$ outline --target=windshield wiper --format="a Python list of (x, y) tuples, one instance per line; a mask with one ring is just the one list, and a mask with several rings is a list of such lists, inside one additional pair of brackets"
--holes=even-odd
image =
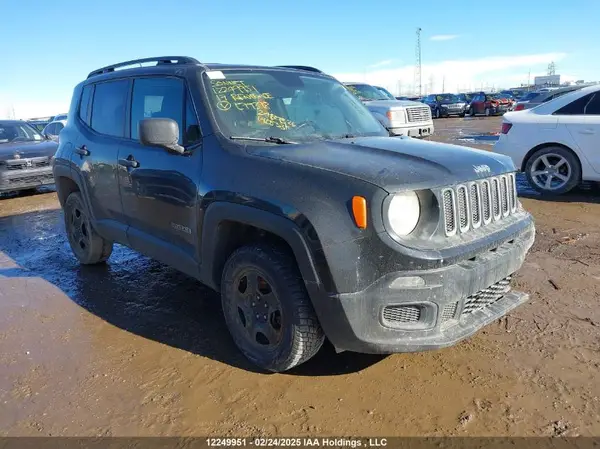
[(279, 144), (296, 144), (296, 142), (289, 141), (279, 137), (272, 136), (261, 138), (262, 137), (239, 136), (230, 136), (230, 140), (245, 140), (258, 141)]

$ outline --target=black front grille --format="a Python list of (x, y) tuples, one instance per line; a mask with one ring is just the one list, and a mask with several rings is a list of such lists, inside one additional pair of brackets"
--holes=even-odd
[(500, 299), (511, 290), (510, 281), (511, 283), (511, 276), (509, 276), (496, 283), (466, 298), (463, 309), (462, 315), (469, 314), (489, 305), (494, 303)]
[(39, 158), (35, 159), (18, 159), (10, 160), (5, 162), (7, 170), (23, 170), (28, 169), (48, 167), (50, 164), (48, 158)]

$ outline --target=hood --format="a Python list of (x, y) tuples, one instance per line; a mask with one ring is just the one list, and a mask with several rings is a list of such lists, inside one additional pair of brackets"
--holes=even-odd
[(389, 108), (396, 107), (419, 106), (423, 106), (423, 103), (406, 100), (373, 100), (371, 101), (363, 101), (363, 104), (368, 107), (368, 106)]
[(268, 146), (248, 146), (248, 152), (256, 156), (309, 166), (351, 176), (376, 185), (390, 192), (401, 190), (407, 188), (418, 189), (444, 186), (514, 171), (514, 166), (510, 157), (486, 151), (455, 145), (424, 141), (408, 137), (362, 137), (362, 138), (320, 142), (307, 144)]
[(43, 140), (44, 141), (26, 142), (0, 143), (0, 160), (6, 160), (15, 159), (15, 155), (18, 154), (22, 160), (23, 159), (38, 157), (50, 157), (54, 155), (59, 144), (53, 141)]

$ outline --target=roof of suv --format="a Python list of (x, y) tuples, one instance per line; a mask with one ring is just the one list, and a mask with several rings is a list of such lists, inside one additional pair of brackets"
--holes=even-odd
[[(304, 66), (267, 66), (236, 64), (210, 63), (202, 63), (194, 58), (183, 56), (161, 56), (121, 62), (97, 69), (88, 74), (87, 79), (109, 78), (122, 76), (123, 72), (127, 75), (131, 75), (151, 73), (171, 73), (176, 70), (186, 67), (197, 67), (203, 70), (252, 69), (264, 69), (309, 71), (319, 75), (330, 77), (314, 67)], [(143, 66), (140, 64), (156, 62), (156, 64)]]

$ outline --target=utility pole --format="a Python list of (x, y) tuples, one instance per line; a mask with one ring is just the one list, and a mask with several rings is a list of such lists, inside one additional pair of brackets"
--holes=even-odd
[(529, 68), (528, 75), (527, 85), (529, 88), (530, 84), (530, 74), (531, 70)]
[(416, 31), (416, 36), (417, 34), (415, 53), (416, 58), (415, 65), (415, 72), (414, 81), (416, 93), (419, 97), (422, 96), (422, 90), (421, 67), (421, 33), (422, 29), (419, 27)]
[(445, 93), (445, 75), (443, 76), (442, 85), (442, 93)]

